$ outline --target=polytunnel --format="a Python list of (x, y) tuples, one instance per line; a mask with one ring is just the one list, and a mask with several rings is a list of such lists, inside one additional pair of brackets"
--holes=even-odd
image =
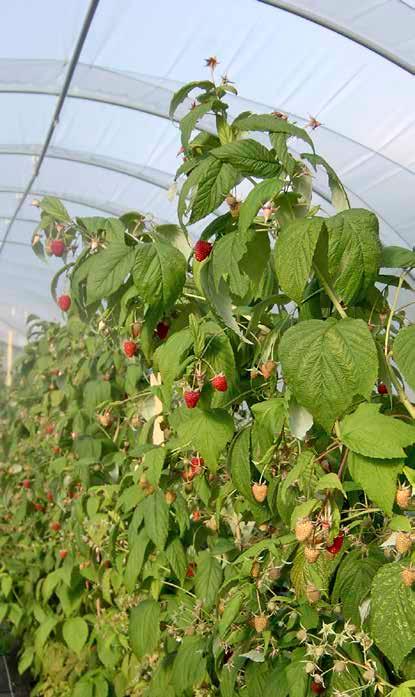
[[(0, 35), (0, 97), (2, 125), (0, 165), (0, 326), (1, 338), (14, 329), (16, 344), (24, 341), (26, 318), (31, 312), (45, 318), (56, 318), (56, 311), (49, 297), (49, 283), (56, 267), (51, 260), (45, 267), (32, 253), (30, 242), (38, 217), (30, 201), (47, 193), (61, 198), (72, 215), (116, 215), (132, 209), (151, 213), (161, 221), (175, 221), (175, 204), (166, 196), (175, 172), (180, 142), (176, 123), (168, 118), (168, 105), (173, 92), (184, 82), (207, 75), (204, 59), (215, 54), (220, 62), (218, 69), (237, 85), (238, 96), (231, 100), (231, 113), (249, 109), (256, 112), (282, 111), (301, 126), (313, 117), (322, 124), (313, 133), (317, 151), (335, 168), (345, 185), (353, 205), (367, 207), (378, 214), (384, 242), (412, 247), (414, 241), (415, 93), (415, 3), (411, 0), (354, 0), (344, 3), (316, 0), (290, 2), (247, 0), (195, 3), (190, 0), (168, 3), (158, 0), (151, 3), (73, 0), (65, 5), (47, 0), (37, 3), (18, 0), (3, 7)], [(314, 178), (315, 199), (330, 211), (327, 183), (323, 174)], [(207, 118), (200, 128), (209, 127)]]

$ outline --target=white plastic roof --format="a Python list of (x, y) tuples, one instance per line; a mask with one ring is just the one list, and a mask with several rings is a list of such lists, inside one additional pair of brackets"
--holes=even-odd
[[(378, 214), (385, 243), (412, 246), (415, 242), (415, 0), (300, 0), (292, 3), (275, 0), (175, 0), (153, 0), (145, 3), (138, 0), (73, 0), (69, 2), (16, 0), (4, 4), (0, 26), (0, 323), (0, 340), (14, 327), (16, 344), (24, 341), (26, 316), (33, 312), (45, 318), (60, 318), (48, 293), (50, 280), (60, 263), (53, 260), (44, 265), (33, 254), (29, 242), (39, 214), (29, 203), (45, 193), (61, 197), (72, 215), (117, 215), (131, 209), (152, 213), (161, 221), (176, 221), (176, 203), (166, 196), (177, 166), (180, 141), (177, 125), (167, 118), (171, 94), (183, 83), (208, 76), (203, 59), (216, 54), (220, 62), (219, 71), (237, 84), (239, 96), (231, 100), (231, 115), (246, 109), (258, 112), (279, 109), (304, 126), (312, 115), (323, 123), (313, 134), (317, 152), (328, 160), (343, 180), (353, 204), (368, 207)], [(315, 199), (330, 213), (325, 176), (315, 178)], [(62, 92), (74, 66), (66, 98)], [(58, 104), (61, 109), (58, 123), (52, 126)], [(35, 179), (41, 153), (45, 155)], [(202, 125), (209, 129), (209, 118)]]

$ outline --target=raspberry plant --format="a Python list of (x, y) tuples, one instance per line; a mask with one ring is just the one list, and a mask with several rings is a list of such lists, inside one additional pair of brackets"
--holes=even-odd
[[(197, 94), (191, 110), (180, 122), (183, 161), (177, 172), (179, 225), (158, 225), (135, 211), (118, 218), (71, 218), (61, 202), (47, 197), (37, 203), (42, 215), (32, 243), (37, 255), (62, 255), (63, 265), (52, 284), (52, 294), (68, 317), (63, 326), (31, 318), (28, 344), (16, 368), (14, 385), (2, 404), (0, 617), (22, 641), (20, 671), (30, 670), (37, 681), (33, 694), (45, 697), (306, 697), (313, 694), (409, 697), (415, 682), (415, 568), (412, 564), (415, 410), (406, 388), (415, 389), (415, 329), (406, 317), (400, 291), (411, 289), (415, 253), (396, 247), (381, 247), (377, 218), (371, 211), (350, 208), (346, 192), (332, 168), (314, 150), (310, 135), (280, 114), (241, 114), (231, 121), (226, 98), (236, 90), (225, 78), (217, 85), (213, 79), (186, 85), (172, 98), (171, 115), (190, 94)], [(318, 166), (326, 170), (336, 214), (330, 217), (311, 203), (313, 172)], [(193, 252), (187, 225), (204, 228)], [(200, 118), (210, 114), (210, 132), (196, 131)], [(290, 145), (294, 138), (307, 152), (294, 155)]]

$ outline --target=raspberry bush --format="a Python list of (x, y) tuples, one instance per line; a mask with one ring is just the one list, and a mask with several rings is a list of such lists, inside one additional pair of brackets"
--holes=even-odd
[[(346, 192), (332, 168), (314, 150), (310, 134), (279, 114), (242, 114), (231, 121), (225, 99), (236, 90), (225, 78), (219, 85), (212, 80), (188, 84), (173, 97), (171, 114), (189, 95), (197, 95), (190, 111), (180, 122), (183, 161), (177, 172), (179, 225), (158, 225), (136, 211), (116, 218), (72, 218), (60, 202), (49, 197), (37, 202), (42, 217), (32, 240), (36, 254), (62, 256), (63, 265), (52, 284), (52, 294), (67, 318), (62, 326), (30, 318), (29, 341), (16, 367), (14, 384), (1, 406), (1, 516), (0, 617), (21, 640), (20, 671), (30, 670), (35, 680), (34, 696), (53, 697), (306, 697), (313, 694), (409, 697), (415, 682), (415, 568), (412, 564), (415, 411), (406, 390), (415, 388), (415, 327), (407, 320), (401, 290), (411, 290), (415, 253), (396, 247), (381, 247), (377, 218), (371, 211), (350, 208)], [(337, 213), (329, 217), (311, 202), (313, 170), (325, 169)], [(195, 246), (189, 241), (188, 224), (203, 230)], [(208, 132), (196, 130), (201, 117), (210, 117)], [(291, 142), (307, 151), (293, 156)]]

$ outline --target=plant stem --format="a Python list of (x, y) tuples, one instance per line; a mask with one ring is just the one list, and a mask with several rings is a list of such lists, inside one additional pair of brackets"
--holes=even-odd
[(391, 327), (393, 316), (395, 312), (398, 300), (399, 295), (406, 273), (402, 273), (399, 279), (398, 285), (396, 289), (392, 306), (389, 315), (386, 328), (384, 348), (384, 353), (386, 358), (388, 359), (389, 351), (389, 340)]
[(410, 401), (402, 387), (399, 382), (387, 358), (386, 366), (391, 380), (397, 392), (400, 401), (404, 405), (412, 419), (415, 419), (415, 407)]
[(347, 319), (347, 314), (342, 306), (340, 301), (324, 276), (314, 261), (313, 263), (313, 267), (322, 284), (325, 291), (328, 296), (342, 319)]
[(346, 464), (348, 455), (349, 454), (349, 450), (346, 446), (342, 452), (342, 456), (338, 472), (338, 477), (341, 481), (343, 470)]

